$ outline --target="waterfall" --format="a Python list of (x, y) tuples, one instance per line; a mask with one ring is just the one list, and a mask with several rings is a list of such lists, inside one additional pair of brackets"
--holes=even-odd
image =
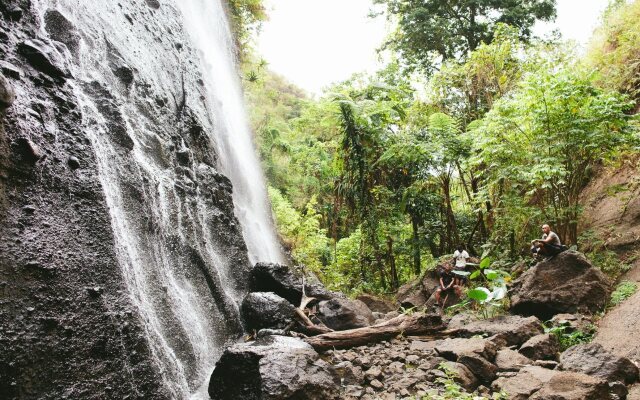
[(251, 262), (262, 261), (283, 262), (283, 256), (271, 222), (271, 211), (267, 199), (266, 187), (263, 175), (255, 150), (244, 106), (242, 93), (235, 60), (234, 42), (221, 0), (176, 1), (185, 18), (185, 26), (200, 53), (205, 73), (204, 77), (209, 97), (208, 101), (213, 107), (217, 122), (217, 146), (222, 172), (231, 179), (234, 189), (234, 201), (236, 213), (241, 223)]
[(236, 340), (242, 332), (238, 307), (246, 291), (247, 272), (251, 263), (258, 261), (282, 261), (283, 257), (272, 224), (264, 180), (255, 151), (244, 108), (241, 88), (234, 57), (233, 39), (221, 0), (142, 0), (123, 2), (112, 0), (34, 0), (43, 22), (40, 35), (53, 43), (66, 58), (73, 77), (67, 81), (74, 89), (82, 118), (82, 131), (95, 153), (98, 171), (111, 217), (117, 256), (124, 280), (122, 292), (104, 296), (128, 296), (141, 319), (154, 362), (164, 378), (168, 398), (205, 398), (208, 378), (225, 345)]

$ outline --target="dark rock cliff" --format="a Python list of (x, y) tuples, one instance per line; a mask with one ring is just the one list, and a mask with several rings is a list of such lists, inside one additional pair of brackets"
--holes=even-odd
[[(149, 0), (96, 2), (95, 10), (79, 26), (69, 15), (91, 6), (78, 2), (78, 10), (47, 8), (45, 1), (1, 0), (0, 5), (0, 327), (0, 399), (68, 399), (184, 398), (198, 390), (220, 353), (205, 354), (209, 348), (222, 345), (242, 332), (235, 299), (244, 292), (247, 261), (246, 247), (233, 212), (230, 181), (218, 172), (211, 132), (214, 128), (203, 97), (195, 50), (189, 47), (174, 9)], [(151, 52), (155, 58), (142, 58), (127, 40), (133, 36), (143, 41), (138, 46)], [(88, 57), (95, 67), (91, 74), (78, 73)], [(193, 302), (185, 302), (182, 291), (193, 293)], [(157, 76), (149, 72), (148, 64), (153, 63)], [(185, 320), (185, 312), (200, 313)]]

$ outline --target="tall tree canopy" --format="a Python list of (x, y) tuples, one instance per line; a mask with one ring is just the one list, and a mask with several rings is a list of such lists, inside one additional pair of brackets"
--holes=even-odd
[(520, 38), (526, 41), (531, 35), (531, 28), (537, 20), (550, 21), (556, 17), (556, 0), (373, 0), (378, 4), (386, 5), (388, 16), (397, 19), (398, 29), (386, 44), (387, 48), (397, 51), (410, 69), (418, 69), (429, 73), (444, 60), (452, 58), (463, 59), (482, 43), (490, 43), (494, 36), (494, 32), (499, 23), (505, 23), (518, 28)]

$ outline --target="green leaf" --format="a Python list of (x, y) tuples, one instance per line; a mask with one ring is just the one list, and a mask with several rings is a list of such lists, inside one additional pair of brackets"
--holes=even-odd
[(472, 299), (480, 302), (483, 303), (489, 300), (491, 295), (491, 293), (488, 288), (481, 287), (477, 287), (479, 288), (472, 289), (467, 292), (467, 296)]
[(473, 280), (477, 279), (481, 274), (481, 270), (477, 270), (475, 271), (470, 275), (470, 279)]
[(490, 261), (489, 257), (484, 257), (480, 263), (479, 267), (480, 269), (484, 269), (490, 266)]

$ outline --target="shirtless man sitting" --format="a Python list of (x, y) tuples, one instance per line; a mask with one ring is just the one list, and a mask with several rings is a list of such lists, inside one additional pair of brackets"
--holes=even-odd
[(543, 234), (541, 239), (536, 239), (532, 241), (532, 245), (531, 250), (534, 255), (546, 257), (550, 257), (558, 254), (564, 250), (559, 237), (555, 232), (553, 232), (548, 224), (544, 224), (542, 227)]

